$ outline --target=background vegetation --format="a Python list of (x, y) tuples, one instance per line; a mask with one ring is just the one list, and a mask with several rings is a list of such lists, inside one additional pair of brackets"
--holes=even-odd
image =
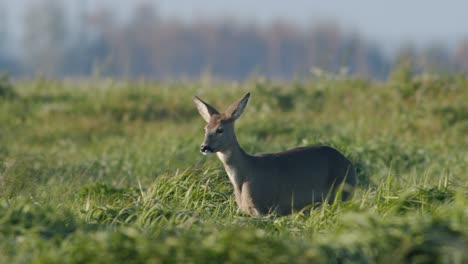
[[(460, 263), (468, 261), (468, 174), (468, 79), (462, 76), (440, 77), (430, 75), (412, 76), (405, 68), (393, 72), (387, 83), (320, 74), (306, 81), (279, 83), (257, 78), (240, 82), (217, 83), (206, 79), (195, 82), (150, 82), (142, 80), (122, 81), (103, 79), (76, 81), (61, 81), (42, 78), (12, 82), (3, 76), (0, 82), (0, 263), (7, 263), (152, 263), (169, 262), (192, 263), (317, 263), (392, 263), (411, 262)], [(220, 162), (213, 156), (204, 157), (197, 151), (203, 135), (203, 122), (196, 112), (191, 97), (196, 94), (222, 108), (250, 90), (253, 96), (237, 126), (238, 138), (248, 152), (272, 152), (303, 145), (328, 144), (340, 150), (357, 165), (359, 186), (352, 201), (321, 207), (285, 217), (249, 217), (237, 211), (231, 187)]]
[[(291, 80), (299, 76), (309, 76), (311, 69), (319, 68), (336, 73), (343, 71), (353, 75), (386, 79), (393, 65), (398, 65), (403, 61), (412, 61), (411, 68), (417, 72), (445, 73), (450, 72), (468, 73), (468, 35), (466, 31), (455, 39), (446, 35), (438, 41), (433, 40), (421, 45), (416, 34), (406, 44), (402, 43), (388, 51), (388, 41), (363, 35), (342, 21), (319, 19), (311, 9), (310, 25), (294, 23), (294, 14), (284, 13), (285, 18), (263, 24), (251, 19), (220, 13), (218, 18), (200, 15), (188, 20), (181, 17), (169, 17), (158, 10), (159, 1), (131, 1), (124, 6), (114, 1), (59, 0), (23, 1), (16, 4), (0, 1), (0, 68), (16, 76), (32, 76), (37, 73), (58, 77), (67, 76), (79, 77), (96, 75), (123, 78), (130, 76), (142, 76), (148, 78), (174, 78), (197, 79), (200, 75), (207, 74), (227, 80), (243, 80), (254, 73), (274, 78)], [(419, 14), (414, 18), (419, 21), (421, 12), (428, 12), (425, 4), (412, 11), (404, 4), (400, 9)], [(441, 9), (436, 16), (443, 20), (450, 14), (449, 10)], [(437, 22), (426, 25), (444, 30)], [(269, 8), (267, 3), (260, 14), (268, 12)], [(366, 13), (380, 21), (378, 14)], [(394, 32), (399, 32), (399, 24), (395, 23)], [(345, 7), (336, 3), (337, 10)], [(206, 3), (199, 3), (202, 11)], [(122, 10), (127, 11), (123, 19)], [(409, 23), (410, 28), (415, 26)]]

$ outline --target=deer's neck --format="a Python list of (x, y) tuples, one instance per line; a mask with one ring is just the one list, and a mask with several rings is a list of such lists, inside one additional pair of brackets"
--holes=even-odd
[(234, 142), (230, 147), (223, 151), (217, 152), (217, 155), (223, 164), (226, 171), (231, 181), (231, 182), (238, 191), (241, 191), (243, 184), (246, 180), (249, 164), (249, 156), (240, 146), (235, 138)]

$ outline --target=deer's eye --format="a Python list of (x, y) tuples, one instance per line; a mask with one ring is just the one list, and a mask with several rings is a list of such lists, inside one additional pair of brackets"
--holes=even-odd
[(218, 127), (215, 132), (217, 133), (215, 134), (222, 134), (224, 131), (224, 129), (220, 127)]

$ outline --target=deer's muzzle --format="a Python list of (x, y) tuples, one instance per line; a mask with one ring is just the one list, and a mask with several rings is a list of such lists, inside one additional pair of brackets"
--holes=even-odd
[(209, 146), (204, 144), (200, 146), (200, 152), (204, 154), (205, 155), (209, 154), (207, 153), (212, 153), (214, 152), (213, 149)]

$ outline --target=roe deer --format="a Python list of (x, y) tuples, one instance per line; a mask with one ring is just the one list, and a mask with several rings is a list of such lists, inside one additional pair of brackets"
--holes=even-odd
[(342, 191), (341, 197), (344, 201), (351, 195), (355, 184), (355, 174), (353, 164), (339, 152), (327, 146), (301, 147), (278, 153), (254, 155), (247, 154), (239, 145), (235, 133), (234, 126), (235, 122), (241, 115), (248, 101), (250, 93), (247, 93), (244, 97), (233, 104), (223, 113), (219, 113), (215, 108), (195, 96), (194, 101), (201, 116), (208, 123), (205, 127), (205, 137), (200, 149), (203, 154), (216, 153), (223, 164), (225, 169), (234, 188), (236, 202), (241, 211), (254, 216), (272, 213), (283, 215), (289, 214), (296, 210), (300, 210), (309, 205), (326, 201), (333, 201), (338, 191)]

